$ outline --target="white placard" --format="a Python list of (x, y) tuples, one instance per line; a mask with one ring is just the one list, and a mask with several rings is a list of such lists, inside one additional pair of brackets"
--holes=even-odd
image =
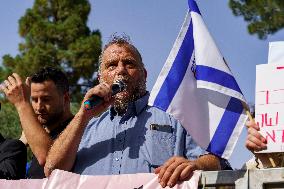
[[(82, 189), (120, 189), (156, 189), (163, 189), (158, 180), (158, 176), (153, 173), (122, 174), (118, 175), (100, 175), (102, 176), (81, 175), (65, 171), (59, 170), (54, 170), (49, 178), (39, 179), (30, 179), (12, 180), (8, 180), (0, 179), (0, 188), (7, 188), (20, 189), (24, 188), (33, 189), (67, 189), (71, 188)], [(184, 182), (180, 182), (173, 187), (173, 189), (198, 189), (198, 182), (202, 171), (194, 171), (190, 179)]]
[(284, 63), (284, 41), (277, 41), (275, 42), (270, 42), (269, 45), (268, 62), (268, 64), (272, 63), (279, 64)]
[(284, 152), (284, 63), (282, 64), (264, 64), (256, 66), (256, 87), (255, 110), (256, 111), (255, 118), (256, 122), (260, 128), (260, 132), (267, 140), (268, 149), (260, 152)]

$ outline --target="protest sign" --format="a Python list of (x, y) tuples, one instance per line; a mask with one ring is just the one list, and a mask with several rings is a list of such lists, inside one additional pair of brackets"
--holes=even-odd
[(267, 150), (261, 151), (262, 152), (284, 152), (284, 80), (283, 82), (284, 74), (284, 61), (283, 64), (264, 64), (256, 66), (256, 87), (255, 110), (256, 110), (255, 119), (260, 128), (260, 132), (267, 140)]

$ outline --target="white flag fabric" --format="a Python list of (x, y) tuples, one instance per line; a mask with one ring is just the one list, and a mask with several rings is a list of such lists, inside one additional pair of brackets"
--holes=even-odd
[(166, 62), (150, 94), (149, 105), (154, 106), (170, 114), (175, 118), (180, 121), (183, 126), (191, 135), (198, 144), (206, 150), (221, 157), (228, 159), (232, 152), (241, 131), (247, 118), (242, 103), (245, 103), (245, 99), (225, 60), (218, 49), (207, 28), (203, 20), (200, 12), (194, 0), (188, 0), (189, 7), (189, 11), (185, 19), (184, 23)]

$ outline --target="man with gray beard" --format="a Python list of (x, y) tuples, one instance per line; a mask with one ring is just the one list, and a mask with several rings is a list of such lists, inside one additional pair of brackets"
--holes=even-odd
[[(159, 175), (159, 181), (162, 187), (168, 186), (173, 187), (178, 181), (182, 181), (190, 178), (194, 170), (217, 170), (221, 168), (219, 158), (202, 150), (180, 124), (180, 123), (171, 116), (156, 108), (147, 106), (149, 94), (146, 90), (146, 81), (147, 73), (138, 50), (130, 43), (127, 37), (114, 36), (110, 42), (106, 45), (101, 54), (99, 76), (100, 84), (89, 90), (85, 96), (84, 101), (88, 100), (92, 95), (96, 95), (104, 99), (102, 103), (91, 110), (85, 109), (83, 103), (77, 114), (64, 131), (54, 143), (49, 152), (45, 166), (45, 175), (50, 175), (52, 170), (57, 169), (61, 169), (85, 175), (103, 175), (145, 173), (154, 172)], [(120, 81), (124, 82), (126, 86), (124, 90), (113, 96), (110, 88), (115, 81)], [(109, 107), (108, 111), (104, 111)]]

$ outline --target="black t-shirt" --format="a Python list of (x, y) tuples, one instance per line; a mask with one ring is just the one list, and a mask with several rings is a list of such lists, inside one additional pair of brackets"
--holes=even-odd
[(0, 179), (18, 179), (25, 178), (26, 167), (27, 155), (27, 150), (25, 145), (20, 140), (10, 139), (4, 139), (4, 138), (0, 133)]
[[(45, 178), (44, 172), (44, 168), (40, 165), (36, 157), (33, 155), (31, 162), (30, 167), (27, 173), (27, 178), (32, 179), (40, 179)], [(73, 117), (64, 122), (58, 127), (51, 132), (49, 134), (52, 139), (55, 140), (57, 137), (66, 127), (73, 118)]]

